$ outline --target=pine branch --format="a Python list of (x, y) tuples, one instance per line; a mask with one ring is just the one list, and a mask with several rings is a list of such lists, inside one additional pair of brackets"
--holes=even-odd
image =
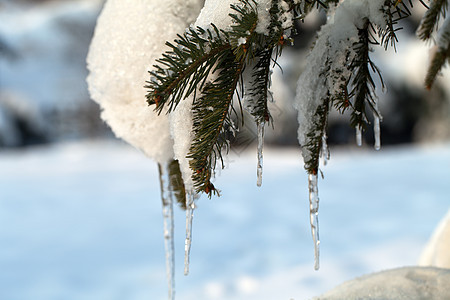
[(168, 42), (165, 44), (172, 49), (164, 53), (162, 58), (157, 60), (157, 64), (154, 71), (150, 71), (151, 79), (146, 86), (150, 91), (147, 95), (147, 100), (149, 105), (156, 104), (156, 109), (160, 114), (167, 103), (169, 113), (175, 108), (181, 100), (195, 93), (197, 89), (202, 89), (211, 70), (215, 65), (220, 54), (225, 51), (231, 48), (227, 35), (212, 24), (213, 30), (205, 30), (199, 27), (195, 29), (191, 28), (182, 36), (178, 35), (179, 39), (175, 40), (175, 45)]
[[(389, 46), (392, 46), (396, 52), (396, 44), (398, 40), (396, 32), (402, 29), (402, 27), (396, 27), (399, 21), (410, 16), (411, 13), (407, 4), (402, 1), (396, 0), (386, 0), (382, 9), (387, 25), (386, 28), (378, 28), (378, 34), (381, 38), (380, 42), (384, 47), (386, 51)], [(412, 7), (411, 1), (409, 1), (409, 5)]]
[(447, 18), (444, 23), (438, 34), (437, 45), (433, 54), (431, 62), (429, 67), (427, 73), (425, 80), (425, 87), (430, 90), (437, 76), (440, 71), (444, 66), (446, 62), (450, 63), (450, 18)]
[(244, 64), (243, 62), (236, 62), (233, 52), (229, 50), (222, 55), (218, 61), (218, 65), (215, 71), (219, 72), (218, 77), (212, 82), (206, 85), (201, 98), (194, 102), (193, 109), (193, 125), (195, 137), (190, 149), (188, 156), (190, 160), (190, 166), (194, 173), (192, 177), (194, 182), (194, 186), (197, 192), (206, 192), (210, 197), (213, 193), (217, 193), (216, 189), (211, 182), (212, 173), (216, 163), (217, 159), (221, 159), (223, 148), (228, 146), (225, 139), (221, 138), (225, 124), (231, 125), (230, 112), (233, 96), (239, 80)]
[(353, 89), (351, 90), (350, 97), (354, 99), (353, 101), (351, 117), (350, 123), (353, 128), (365, 128), (365, 124), (367, 119), (366, 104), (370, 107), (372, 111), (380, 117), (375, 101), (375, 84), (371, 74), (370, 70), (378, 74), (383, 84), (381, 74), (379, 70), (371, 60), (369, 55), (371, 40), (370, 30), (371, 26), (368, 21), (364, 27), (364, 28), (358, 30), (359, 42), (355, 45), (354, 49), (356, 52), (356, 56), (351, 67), (354, 71), (354, 76), (351, 83), (353, 85)]
[(330, 102), (329, 93), (328, 97), (322, 100), (315, 113), (315, 117), (313, 120), (313, 126), (315, 129), (309, 132), (307, 136), (308, 143), (302, 146), (307, 149), (310, 154), (309, 159), (305, 160), (304, 166), (308, 174), (317, 175), (319, 170), (320, 158), (322, 154), (328, 156), (328, 153), (322, 153), (324, 140), (324, 136), (326, 136), (326, 132), (328, 121), (328, 117)]
[[(210, 180), (214, 172), (217, 160), (222, 158), (222, 151), (227, 148), (229, 142), (224, 134), (225, 129), (233, 126), (230, 118), (233, 96), (246, 65), (256, 63), (258, 68), (253, 70), (253, 85), (249, 92), (255, 100), (255, 106), (259, 107), (254, 112), (256, 122), (271, 119), (267, 107), (267, 100), (271, 61), (281, 53), (281, 49), (285, 43), (285, 32), (292, 29), (293, 23), (289, 21), (296, 1), (290, 0), (283, 2), (273, 1), (269, 11), (271, 20), (267, 32), (257, 32), (258, 16), (256, 8), (258, 4), (255, 0), (242, 0), (237, 5), (231, 5), (232, 12), (229, 17), (234, 21), (229, 31), (220, 30), (211, 23), (212, 29), (191, 28), (172, 43), (167, 43), (170, 49), (158, 60), (154, 70), (150, 72), (151, 80), (147, 82), (148, 93), (147, 100), (150, 105), (156, 105), (156, 109), (160, 114), (166, 106), (168, 113), (176, 109), (178, 103), (189, 96), (193, 95), (193, 125), (194, 139), (187, 157), (190, 161), (190, 166), (193, 171), (192, 179), (197, 192), (205, 192), (210, 195), (216, 191)], [(211, 80), (211, 74), (215, 74), (217, 78)]]
[(261, 42), (261, 37), (255, 31), (258, 20), (258, 16), (256, 8), (256, 0), (243, 0), (240, 5), (235, 5), (233, 4), (229, 7), (237, 13), (231, 13), (230, 17), (234, 20), (234, 24), (231, 26), (232, 30), (229, 34), (234, 49), (234, 53), (237, 61), (243, 61), (253, 59), (255, 56), (256, 48)]
[(431, 88), (438, 74), (450, 57), (450, 46), (449, 48), (443, 51), (441, 51), (437, 50), (434, 54), (432, 58), (431, 63), (428, 69), (425, 80), (425, 87), (429, 90), (431, 90)]
[(259, 59), (257, 63), (253, 68), (252, 79), (249, 90), (249, 96), (250, 112), (254, 118), (257, 123), (261, 124), (270, 121), (271, 119), (270, 113), (268, 109), (268, 98), (270, 94), (269, 90), (270, 78), (271, 73), (270, 66), (272, 60), (272, 56), (273, 50), (271, 49), (264, 50), (258, 55)]
[(441, 16), (445, 18), (446, 10), (448, 10), (449, 0), (432, 0), (429, 8), (422, 19), (416, 33), (419, 38), (425, 41), (431, 38), (433, 32), (437, 27)]

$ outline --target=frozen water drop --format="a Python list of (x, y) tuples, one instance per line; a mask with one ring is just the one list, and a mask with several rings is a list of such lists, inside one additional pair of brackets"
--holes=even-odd
[(319, 261), (320, 247), (319, 230), (318, 211), (319, 207), (318, 186), (318, 178), (317, 174), (309, 174), (309, 191), (310, 213), (310, 217), (311, 231), (313, 239), (314, 245), (314, 269), (317, 270), (319, 269)]

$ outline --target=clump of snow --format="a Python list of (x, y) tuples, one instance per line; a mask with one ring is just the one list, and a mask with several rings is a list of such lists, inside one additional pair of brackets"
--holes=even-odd
[(446, 215), (439, 224), (433, 234), (430, 240), (427, 244), (421, 256), (418, 264), (422, 266), (431, 266), (450, 269), (450, 209)]
[(193, 181), (191, 176), (192, 172), (189, 165), (189, 159), (187, 158), (193, 138), (192, 125), (193, 127), (192, 98), (188, 98), (181, 101), (178, 105), (175, 110), (171, 112), (169, 116), (170, 124), (170, 131), (174, 141), (173, 145), (174, 157), (179, 163), (185, 187), (187, 191), (193, 191)]
[(271, 17), (269, 11), (273, 2), (270, 0), (259, 0), (258, 3), (257, 7), (258, 21), (255, 31), (256, 32), (260, 34), (263, 34), (268, 35), (269, 33), (269, 29), (271, 21)]
[(319, 297), (314, 298), (314, 300), (338, 300), (342, 299), (351, 300), (363, 299), (367, 300), (374, 299), (406, 300), (417, 299), (434, 299), (439, 300), (450, 299), (450, 270), (446, 269), (419, 267), (404, 267), (363, 276), (347, 282), (330, 291)]
[[(356, 54), (353, 48), (354, 43), (358, 42), (358, 29), (363, 28), (364, 24), (367, 20), (376, 26), (383, 28), (386, 26), (383, 10), (384, 4), (384, 0), (347, 0), (339, 5), (334, 12), (329, 18), (327, 24), (322, 27), (320, 31), (314, 47), (307, 59), (308, 63), (304, 71), (298, 81), (296, 99), (294, 105), (298, 112), (298, 120), (299, 124), (298, 135), (299, 142), (302, 147), (307, 144), (307, 135), (312, 132), (314, 124), (317, 122), (315, 113), (319, 107), (327, 97), (336, 95), (341, 91), (341, 87), (347, 84), (346, 80), (350, 78), (351, 72), (348, 66)], [(311, 155), (307, 149), (303, 147), (303, 155), (305, 162), (310, 159)]]
[(146, 1), (134, 0), (129, 1), (113, 0), (107, 0), (98, 21), (87, 59), (89, 73), (88, 80), (89, 90), (92, 98), (101, 106), (103, 119), (107, 122), (117, 136), (143, 151), (146, 155), (160, 162), (173, 158), (172, 142), (169, 131), (168, 117), (163, 113), (159, 116), (148, 106), (145, 100), (146, 91), (143, 86), (148, 78), (148, 71), (164, 51), (166, 41), (175, 39), (177, 33), (181, 32), (193, 21), (200, 11), (202, 0), (167, 0), (163, 5), (157, 0)]
[(237, 0), (206, 0), (204, 6), (195, 22), (195, 26), (203, 27), (204, 29), (209, 28), (211, 23), (217, 26), (217, 28), (225, 30), (230, 29), (231, 22), (232, 20), (229, 15), (232, 11), (230, 7), (231, 4), (237, 4), (241, 1)]
[(290, 8), (290, 5), (285, 1), (283, 0), (278, 3), (278, 6), (280, 11), (279, 20), (283, 29), (284, 31), (293, 27), (293, 21), (294, 17), (293, 12)]

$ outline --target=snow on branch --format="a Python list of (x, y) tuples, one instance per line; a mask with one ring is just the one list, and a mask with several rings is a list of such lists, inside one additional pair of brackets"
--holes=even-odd
[(364, 128), (367, 121), (366, 106), (370, 108), (377, 118), (381, 118), (376, 105), (377, 99), (374, 92), (375, 86), (371, 73), (375, 72), (380, 75), (379, 70), (370, 59), (369, 55), (372, 45), (380, 44), (373, 35), (377, 33), (381, 36), (385, 46), (389, 44), (395, 45), (396, 38), (395, 34), (396, 30), (395, 25), (398, 20), (393, 18), (394, 12), (401, 15), (407, 12), (400, 11), (395, 1), (377, 0), (347, 0), (340, 4), (329, 18), (328, 23), (321, 28), (314, 46), (307, 59), (308, 63), (305, 70), (298, 81), (297, 94), (295, 105), (298, 111), (298, 118), (299, 124), (298, 135), (307, 171), (311, 174), (317, 173), (319, 166), (319, 158), (326, 129), (328, 106), (333, 105), (341, 111), (348, 109), (352, 111), (351, 125), (355, 128)]
[[(156, 106), (155, 110), (161, 113), (165, 107), (170, 114), (171, 130), (174, 141), (175, 158), (179, 161), (187, 190), (194, 188), (197, 193), (204, 192), (210, 196), (217, 191), (211, 181), (217, 160), (222, 160), (223, 152), (227, 152), (229, 141), (226, 134), (227, 129), (235, 130), (230, 118), (234, 94), (241, 98), (245, 94), (250, 96), (250, 102), (254, 108), (251, 112), (257, 123), (268, 120), (270, 115), (267, 108), (270, 65), (281, 53), (281, 49), (290, 38), (296, 7), (300, 5), (299, 1), (240, 0), (227, 2), (213, 0), (205, 2), (205, 7), (194, 25), (172, 43), (166, 43), (169, 48), (157, 62), (150, 74), (150, 79), (146, 84), (148, 104)], [(242, 78), (244, 71), (249, 66), (253, 84), (248, 92), (237, 93), (238, 83), (244, 89)], [(223, 12), (227, 12), (228, 20), (223, 17)]]
[(437, 37), (436, 45), (432, 51), (431, 56), (431, 61), (427, 73), (425, 80), (425, 87), (430, 90), (436, 78), (440, 71), (446, 63), (450, 63), (450, 17), (447, 17), (438, 32)]

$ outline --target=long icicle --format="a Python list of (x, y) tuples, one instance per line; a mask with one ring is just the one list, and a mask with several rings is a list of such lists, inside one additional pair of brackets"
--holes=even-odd
[(314, 269), (317, 270), (319, 269), (319, 257), (320, 247), (319, 230), (318, 211), (319, 207), (318, 188), (318, 174), (310, 174), (308, 179), (309, 183), (309, 190), (310, 212), (310, 219), (311, 229), (314, 245), (314, 256), (315, 260)]
[(330, 152), (328, 148), (327, 137), (326, 133), (325, 132), (322, 136), (322, 144), (321, 155), (323, 159), (323, 163), (325, 167), (326, 166), (330, 158)]
[(186, 196), (186, 228), (185, 251), (184, 271), (184, 275), (189, 275), (190, 254), (192, 238), (192, 227), (195, 205), (195, 194), (193, 191), (189, 191)]
[(257, 149), (258, 153), (257, 174), (257, 185), (259, 188), (262, 184), (263, 163), (263, 156), (264, 136), (264, 130), (265, 122), (258, 122), (257, 125), (257, 143), (258, 141)]
[(175, 300), (175, 272), (174, 227), (173, 199), (170, 187), (169, 172), (169, 163), (163, 164), (158, 163), (159, 174), (161, 193), (162, 205), (162, 209), (164, 225), (164, 242), (165, 250), (166, 268), (168, 287), (168, 300)]

